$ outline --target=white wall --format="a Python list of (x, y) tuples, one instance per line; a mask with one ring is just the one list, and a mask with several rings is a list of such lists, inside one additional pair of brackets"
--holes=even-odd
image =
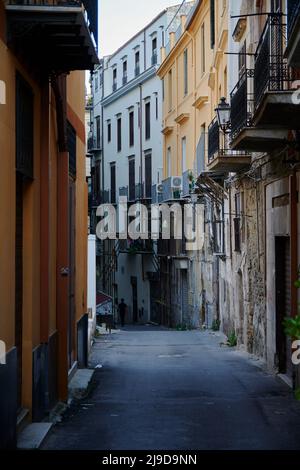
[(88, 339), (88, 343), (90, 347), (95, 330), (96, 324), (96, 236), (92, 235), (89, 235), (88, 240), (88, 277), (87, 290), (88, 288), (87, 295), (88, 309), (91, 309), (92, 314), (89, 318)]

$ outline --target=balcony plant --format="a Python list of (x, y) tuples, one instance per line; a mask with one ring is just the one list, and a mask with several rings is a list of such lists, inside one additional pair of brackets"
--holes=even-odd
[[(300, 340), (300, 304), (298, 304), (298, 315), (294, 317), (286, 317), (283, 323), (285, 331), (285, 334), (293, 340)], [(295, 396), (297, 400), (300, 400), (300, 387), (298, 386), (295, 391)], [(294, 284), (297, 289), (300, 289), (300, 270), (298, 274), (298, 279)]]

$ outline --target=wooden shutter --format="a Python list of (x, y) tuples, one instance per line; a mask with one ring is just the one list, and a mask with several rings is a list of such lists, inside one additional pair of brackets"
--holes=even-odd
[(34, 117), (34, 99), (32, 90), (28, 83), (23, 78), (20, 74), (17, 74), (16, 79), (16, 170), (24, 176), (33, 179), (33, 154), (34, 150), (33, 139)]

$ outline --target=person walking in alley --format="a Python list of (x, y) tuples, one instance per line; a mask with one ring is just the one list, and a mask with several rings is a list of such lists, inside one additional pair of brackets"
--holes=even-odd
[(121, 299), (121, 302), (118, 307), (119, 311), (119, 313), (121, 321), (121, 326), (124, 327), (125, 323), (125, 317), (127, 310), (127, 306), (123, 299)]

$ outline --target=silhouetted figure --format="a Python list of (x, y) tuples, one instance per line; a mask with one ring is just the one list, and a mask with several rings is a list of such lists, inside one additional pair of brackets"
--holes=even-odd
[(125, 323), (125, 318), (127, 310), (127, 306), (123, 299), (121, 299), (121, 302), (118, 307), (119, 311), (119, 313), (121, 321), (121, 326), (124, 327)]

